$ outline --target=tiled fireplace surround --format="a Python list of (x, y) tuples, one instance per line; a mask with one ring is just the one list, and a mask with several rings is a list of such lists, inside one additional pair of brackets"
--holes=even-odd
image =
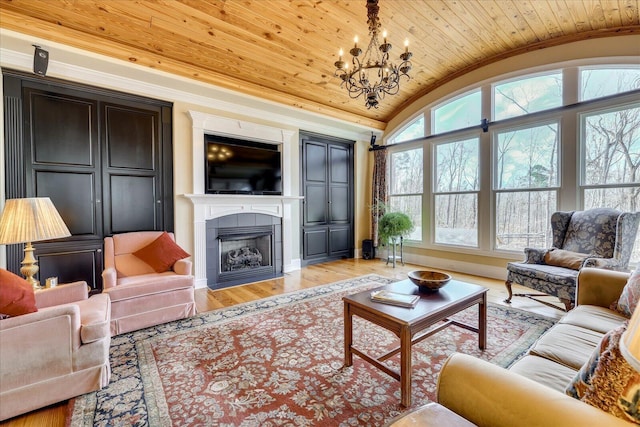
[[(297, 206), (302, 198), (292, 194), (292, 183), (294, 179), (292, 152), (292, 147), (297, 147), (296, 133), (292, 131), (198, 112), (190, 110), (189, 114), (192, 122), (192, 151), (193, 193), (184, 195), (193, 203), (193, 216), (194, 248), (193, 259), (196, 288), (207, 288), (207, 268), (206, 221), (212, 219), (240, 213), (256, 213), (270, 215), (281, 219), (282, 229), (282, 271), (287, 272), (300, 269), (300, 243), (294, 237), (294, 230), (299, 230), (300, 224), (298, 215), (293, 215), (293, 205)], [(279, 145), (282, 153), (282, 186), (283, 196), (225, 195), (205, 194), (204, 187), (205, 165), (204, 154), (205, 150), (204, 141), (204, 134), (222, 135), (234, 138), (254, 140)]]

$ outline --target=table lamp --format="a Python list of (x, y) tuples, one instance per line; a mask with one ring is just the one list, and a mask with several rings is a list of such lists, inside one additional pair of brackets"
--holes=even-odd
[(640, 303), (634, 311), (627, 327), (621, 338), (620, 345), (620, 352), (627, 361), (636, 371), (640, 372)]
[(49, 197), (38, 198), (6, 199), (5, 207), (0, 220), (0, 244), (10, 244), (25, 243), (24, 251), (25, 255), (20, 271), (35, 289), (41, 289), (39, 282), (33, 277), (40, 270), (33, 254), (34, 250), (31, 242), (67, 237), (71, 234)]

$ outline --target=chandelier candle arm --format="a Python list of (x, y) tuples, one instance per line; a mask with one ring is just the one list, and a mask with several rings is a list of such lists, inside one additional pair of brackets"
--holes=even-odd
[(392, 45), (387, 40), (387, 31), (382, 32), (383, 43), (379, 45), (378, 38), (381, 25), (378, 16), (379, 9), (377, 0), (367, 0), (367, 12), (370, 40), (362, 59), (362, 50), (358, 46), (358, 35), (354, 39), (354, 45), (349, 52), (352, 57), (351, 61), (353, 69), (349, 70), (348, 61), (343, 60), (344, 51), (340, 48), (339, 59), (334, 64), (336, 68), (335, 75), (341, 79), (341, 87), (346, 88), (349, 96), (354, 99), (364, 95), (366, 109), (378, 108), (379, 102), (386, 95), (394, 95), (399, 92), (401, 76), (411, 78), (408, 74), (412, 67), (410, 60), (412, 53), (408, 50), (409, 40), (405, 40), (405, 50), (400, 56), (401, 63), (397, 66), (388, 60)]

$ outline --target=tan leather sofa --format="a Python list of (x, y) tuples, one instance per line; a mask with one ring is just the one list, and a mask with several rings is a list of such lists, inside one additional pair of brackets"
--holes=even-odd
[[(104, 239), (104, 257), (105, 269), (102, 274), (103, 282), (103, 292), (111, 297), (111, 336), (192, 316), (197, 312), (194, 298), (195, 278), (191, 273), (192, 263), (187, 259), (177, 260), (170, 271), (157, 273), (147, 264), (132, 254), (151, 243), (163, 233), (158, 231), (144, 231), (118, 234)], [(168, 233), (173, 240), (173, 233)]]
[(109, 383), (111, 373), (109, 361), (110, 334), (109, 330), (110, 316), (110, 301), (108, 295), (95, 295), (88, 298), (87, 282), (75, 282), (36, 292), (35, 297), (38, 311), (0, 320), (0, 420), (4, 420), (33, 410), (83, 394), (100, 389)]
[(439, 403), (478, 426), (506, 427), (519, 426), (541, 427), (564, 426), (629, 426), (633, 424), (566, 395), (564, 391), (582, 365), (586, 363), (604, 334), (625, 321), (624, 317), (608, 308), (619, 296), (629, 275), (625, 273), (586, 267), (579, 273), (575, 308), (569, 312), (537, 341), (527, 354), (507, 370), (467, 355), (456, 353), (448, 359), (442, 369), (439, 377), (437, 397)]

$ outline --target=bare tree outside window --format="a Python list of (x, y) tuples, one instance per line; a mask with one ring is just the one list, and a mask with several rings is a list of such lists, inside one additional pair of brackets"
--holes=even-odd
[(497, 133), (495, 142), (496, 164), (495, 186), (496, 192), (496, 248), (507, 250), (521, 250), (525, 247), (549, 247), (551, 241), (550, 216), (557, 208), (558, 170), (558, 123), (549, 123), (529, 128)]
[(561, 106), (562, 104), (562, 86), (563, 84), (562, 73), (556, 73), (526, 78), (496, 85), (494, 89), (494, 96), (495, 100), (494, 109), (494, 116), (496, 120), (500, 120), (520, 116)]
[(435, 243), (478, 247), (478, 192), (480, 188), (479, 177), (479, 138), (472, 138), (467, 140), (444, 143), (437, 145), (435, 149), (435, 223)]
[(390, 160), (390, 191), (389, 204), (392, 211), (402, 212), (406, 214), (411, 218), (414, 225), (414, 231), (406, 238), (410, 240), (422, 241), (422, 204), (423, 182), (423, 150), (421, 146), (420, 148), (401, 151), (391, 153)]
[[(581, 120), (582, 132), (583, 169), (581, 182), (585, 209), (600, 207), (609, 207), (624, 211), (630, 211), (634, 212), (640, 210), (640, 103), (626, 108), (610, 110), (583, 115)], [(631, 259), (633, 263), (640, 262), (640, 243), (636, 243)]]
[(585, 69), (580, 72), (581, 81), (581, 86), (580, 97), (582, 101), (589, 100), (640, 89), (640, 67), (636, 66), (632, 68), (625, 68)]

